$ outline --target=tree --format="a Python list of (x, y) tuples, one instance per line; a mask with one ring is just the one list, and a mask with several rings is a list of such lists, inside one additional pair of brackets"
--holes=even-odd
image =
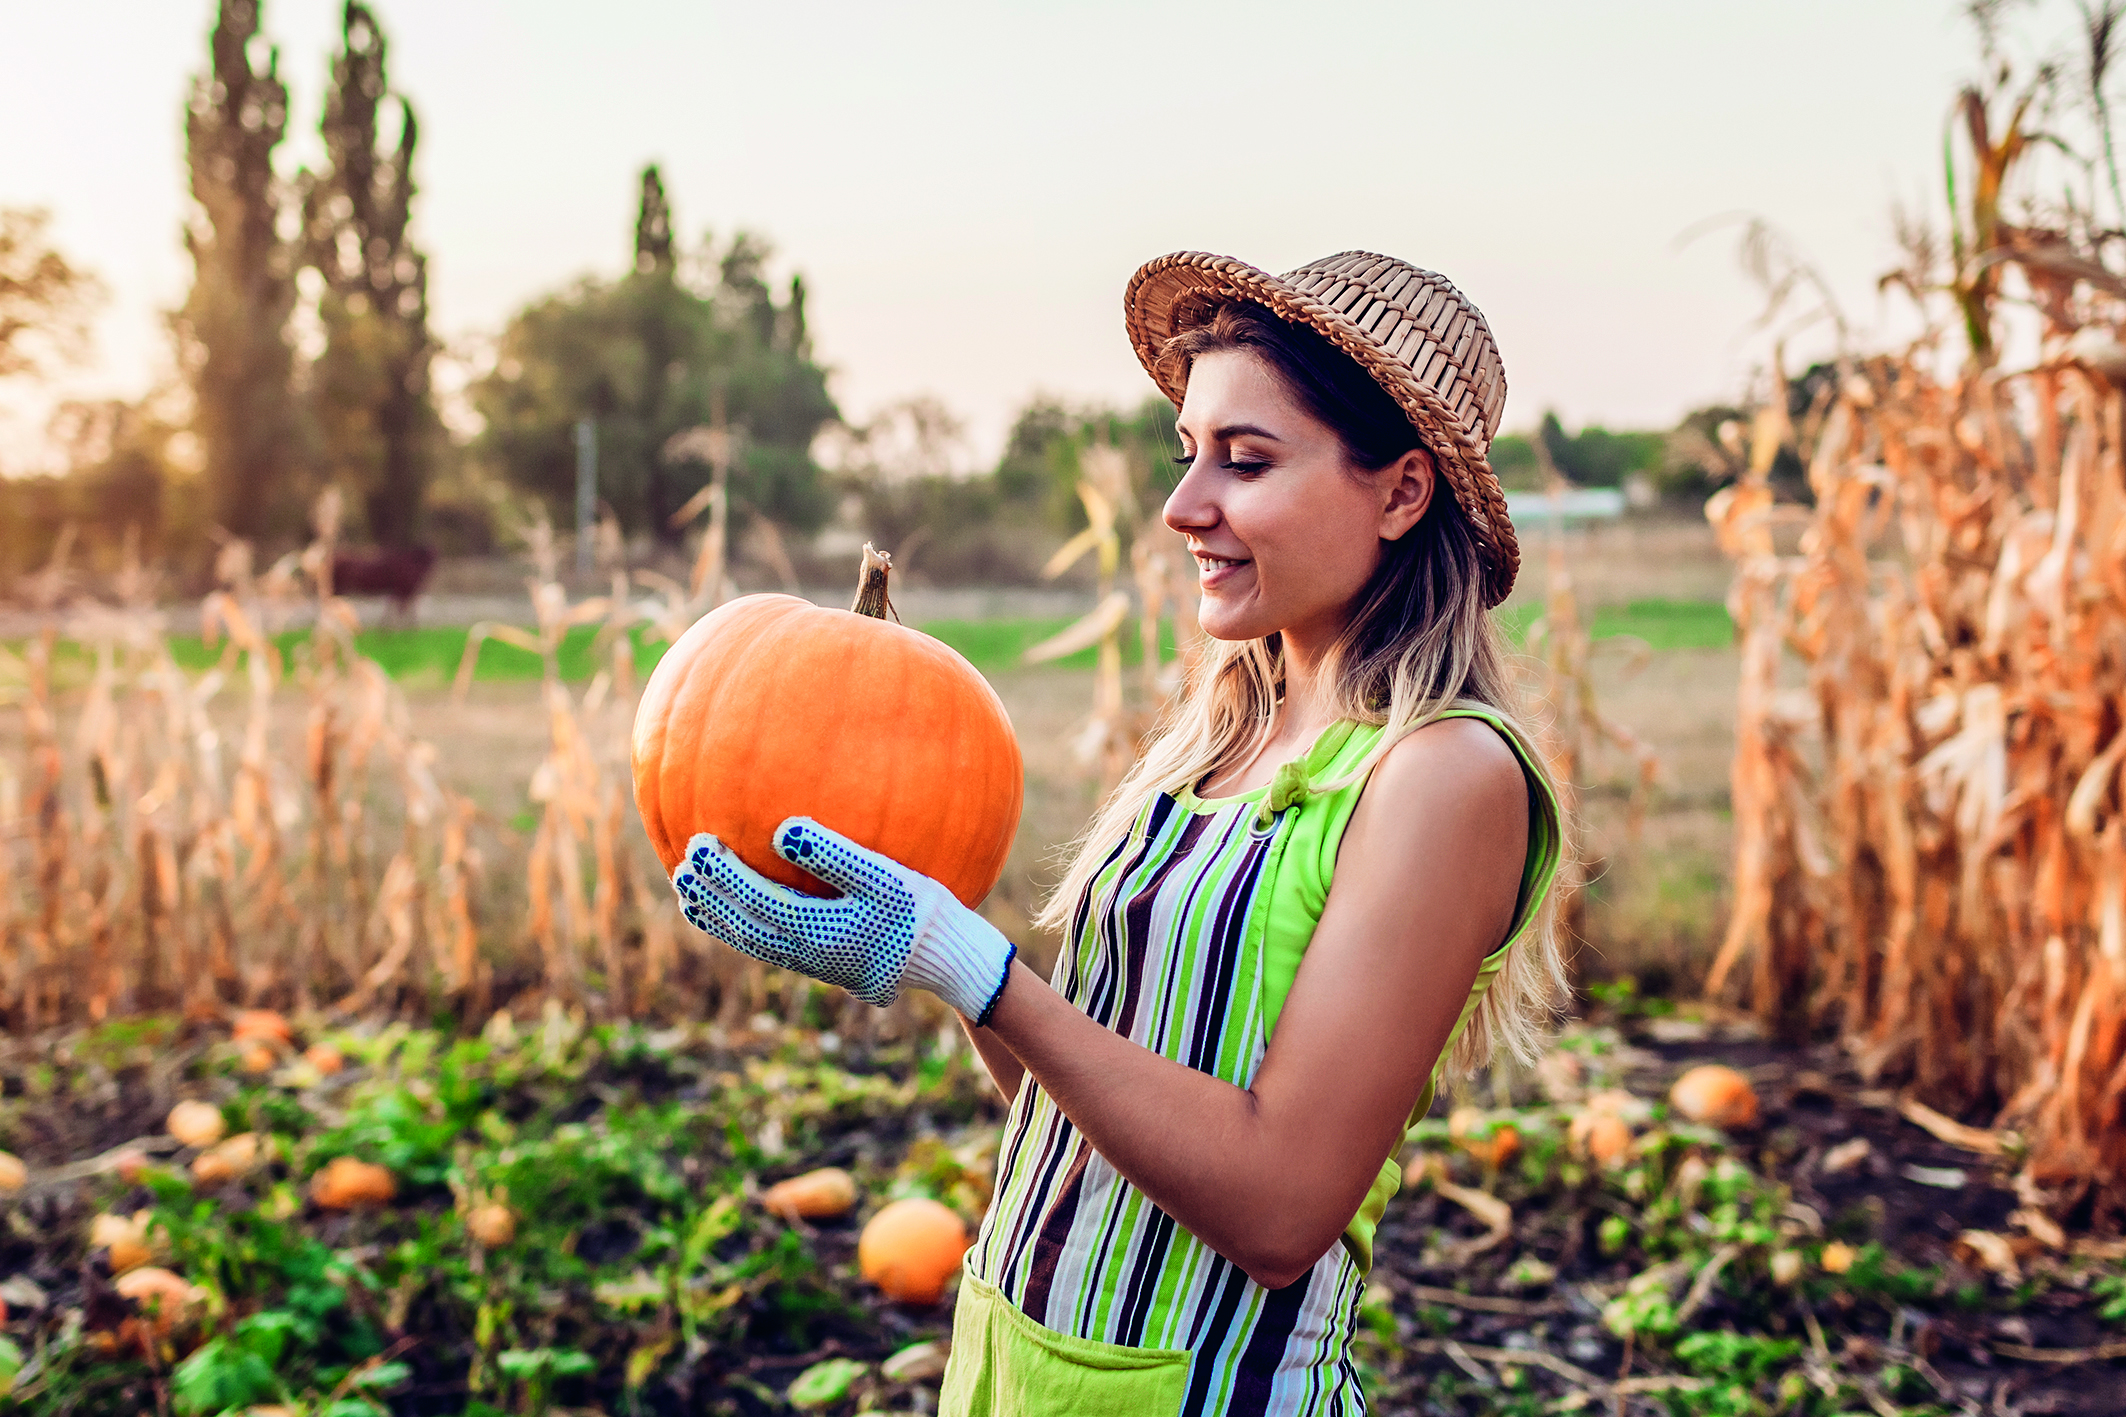
[[(303, 260), (324, 278), (319, 312), (327, 343), (311, 372), (311, 410), (326, 478), (351, 492), (373, 540), (395, 548), (413, 545), (423, 500), (444, 438), (431, 398), (430, 367), (435, 346), (427, 326), (426, 257), (413, 244), (409, 230), (415, 186), (412, 169), (419, 133), (415, 112), (405, 99), (388, 91), (386, 38), (368, 6), (349, 0), (344, 8), (342, 48), (335, 58), (322, 126), (327, 163), (323, 173), (303, 178)], [(380, 145), (380, 122), (388, 98), (397, 119), (396, 144)]]
[(186, 125), (192, 196), (196, 205), (184, 235), (195, 265), (195, 283), (176, 323), (195, 402), (194, 425), (205, 455), (209, 513), (226, 530), (255, 539), (300, 533), (307, 500), (298, 479), (301, 427), (292, 385), (293, 357), (286, 326), (295, 301), (294, 254), (277, 229), (284, 198), (271, 158), (287, 127), (287, 92), (277, 75), (278, 49), (266, 48), (263, 67), (253, 68), (261, 24), (261, 0), (222, 0), (210, 39), (211, 69), (193, 82)]
[(643, 274), (672, 271), (676, 264), (670, 209), (657, 165), (651, 163), (641, 173), (636, 238), (636, 272)]
[(804, 286), (793, 278), (787, 300), (779, 301), (765, 275), (771, 248), (742, 232), (720, 248), (706, 241), (692, 253), (665, 247), (672, 215), (655, 167), (642, 173), (635, 268), (616, 282), (589, 276), (516, 312), (500, 337), (495, 369), (473, 386), (474, 405), (487, 424), (476, 451), (509, 484), (542, 498), (555, 518), (566, 520), (576, 482), (573, 423), (588, 416), (598, 423), (598, 491), (625, 529), (678, 540), (669, 518), (706, 482), (710, 470), (699, 462), (666, 460), (662, 451), (674, 434), (711, 422), (719, 390), (728, 419), (742, 435), (728, 484), (734, 533), (755, 513), (804, 532), (818, 528), (833, 509), (831, 496), (809, 450), (816, 433), (838, 414), (826, 390), (826, 371), (812, 360), (803, 314)]
[(42, 375), (54, 359), (74, 354), (86, 341), (88, 311), (100, 288), (93, 278), (73, 265), (45, 240), (49, 214), (41, 210), (0, 209), (0, 377)]

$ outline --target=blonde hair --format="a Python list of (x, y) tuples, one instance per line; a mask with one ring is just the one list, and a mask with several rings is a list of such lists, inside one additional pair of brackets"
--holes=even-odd
[[(1453, 497), (1440, 486), (1418, 526), (1389, 544), (1345, 629), (1324, 659), (1321, 678), (1334, 717), (1384, 726), (1377, 742), (1350, 775), (1309, 789), (1328, 792), (1363, 780), (1400, 740), (1455, 707), (1480, 707), (1501, 720), (1520, 743), (1527, 768), (1558, 798), (1534, 736), (1514, 709), (1518, 696), (1504, 644), (1483, 603), (1484, 569), (1476, 539)], [(1076, 909), (1117, 839), (1131, 831), (1145, 801), (1192, 786), (1217, 768), (1252, 760), (1276, 731), (1283, 706), (1284, 664), (1279, 633), (1250, 641), (1214, 641), (1135, 763), (1070, 849), (1074, 860), (1034, 920), (1040, 928), (1069, 932)], [(1361, 367), (1309, 330), (1248, 304), (1227, 304), (1169, 343), (1167, 356), (1189, 361), (1216, 350), (1245, 349), (1266, 359), (1300, 400), (1341, 435), (1354, 463), (1374, 471), (1422, 443), (1415, 427)], [(1569, 994), (1555, 889), (1523, 905), (1514, 927), (1522, 932), (1446, 1059), (1449, 1078), (1466, 1078), (1502, 1052), (1532, 1063)], [(1570, 860), (1571, 830), (1560, 809), (1561, 854)]]

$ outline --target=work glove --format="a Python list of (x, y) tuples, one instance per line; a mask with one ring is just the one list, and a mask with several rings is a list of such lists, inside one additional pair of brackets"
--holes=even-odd
[(773, 838), (778, 854), (844, 894), (831, 900), (814, 897), (763, 877), (711, 833), (695, 834), (671, 879), (687, 917), (697, 928), (755, 959), (838, 986), (872, 1005), (888, 1006), (906, 986), (928, 989), (976, 1024), (987, 1024), (1017, 948), (941, 884), (802, 816), (784, 820)]

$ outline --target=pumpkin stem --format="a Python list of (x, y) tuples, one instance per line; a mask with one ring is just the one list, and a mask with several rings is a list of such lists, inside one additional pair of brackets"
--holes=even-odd
[(867, 541), (863, 547), (860, 571), (860, 585), (850, 610), (856, 613), (884, 620), (891, 611), (895, 620), (900, 619), (891, 604), (888, 594), (888, 579), (891, 569), (890, 553), (880, 552)]

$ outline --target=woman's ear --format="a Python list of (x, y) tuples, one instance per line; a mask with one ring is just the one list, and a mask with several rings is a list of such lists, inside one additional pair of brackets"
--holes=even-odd
[(1379, 522), (1378, 534), (1382, 540), (1396, 541), (1422, 520), (1435, 492), (1437, 482), (1436, 465), (1428, 449), (1416, 448), (1406, 453), (1378, 474), (1385, 499)]

